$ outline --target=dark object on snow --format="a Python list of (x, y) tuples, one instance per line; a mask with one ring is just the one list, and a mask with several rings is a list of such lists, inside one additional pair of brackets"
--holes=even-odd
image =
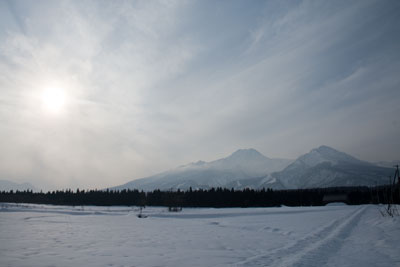
[(142, 213), (143, 207), (140, 207), (140, 211), (138, 215), (136, 216), (139, 218), (147, 218), (148, 216)]
[(347, 204), (348, 202), (348, 196), (347, 194), (333, 193), (326, 193), (323, 197), (323, 203), (326, 204), (336, 202), (342, 202)]
[(171, 205), (168, 209), (169, 212), (178, 212), (182, 211), (182, 207), (171, 207)]

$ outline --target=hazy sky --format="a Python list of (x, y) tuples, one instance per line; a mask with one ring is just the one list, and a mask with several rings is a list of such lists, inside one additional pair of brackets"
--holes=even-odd
[(400, 159), (400, 1), (370, 0), (350, 1), (166, 1), (0, 1), (0, 178), (18, 182), (29, 181), (39, 188), (102, 188), (120, 184), (200, 159), (208, 161), (227, 156), (237, 149), (252, 147), (269, 157), (295, 158), (322, 144), (328, 145), (362, 159), (371, 161)]

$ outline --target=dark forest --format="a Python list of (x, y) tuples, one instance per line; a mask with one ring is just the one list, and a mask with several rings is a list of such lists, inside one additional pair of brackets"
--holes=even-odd
[(240, 190), (217, 188), (180, 191), (165, 191), (155, 190), (151, 192), (145, 192), (137, 190), (123, 190), (119, 191), (107, 190), (69, 190), (43, 192), (19, 191), (0, 192), (0, 202), (45, 204), (78, 206), (83, 205), (112, 206), (116, 205), (135, 206), (156, 206), (179, 207), (214, 207), (218, 208), (229, 207), (266, 207), (293, 206), (320, 206), (325, 205), (330, 202), (344, 202), (349, 205), (372, 204), (400, 203), (400, 195), (399, 188), (394, 189), (389, 186), (382, 186), (378, 187), (345, 187), (288, 190), (280, 190), (264, 189), (258, 190), (248, 189)]

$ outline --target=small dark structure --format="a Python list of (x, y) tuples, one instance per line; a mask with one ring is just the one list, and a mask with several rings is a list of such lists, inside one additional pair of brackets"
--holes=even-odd
[(325, 205), (329, 203), (340, 202), (348, 204), (349, 200), (348, 195), (344, 193), (326, 193), (323, 197), (323, 202)]
[(168, 211), (171, 212), (178, 212), (182, 211), (182, 207), (173, 206), (175, 207), (170, 206), (169, 208), (168, 206)]
[(140, 213), (136, 216), (139, 218), (147, 218), (148, 216), (142, 213), (143, 207), (140, 207)]

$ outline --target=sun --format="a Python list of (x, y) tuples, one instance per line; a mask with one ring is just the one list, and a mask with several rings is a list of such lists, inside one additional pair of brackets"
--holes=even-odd
[(48, 88), (44, 89), (41, 96), (41, 100), (42, 108), (47, 112), (52, 114), (56, 114), (60, 113), (64, 110), (66, 103), (66, 96), (65, 91), (61, 88)]

